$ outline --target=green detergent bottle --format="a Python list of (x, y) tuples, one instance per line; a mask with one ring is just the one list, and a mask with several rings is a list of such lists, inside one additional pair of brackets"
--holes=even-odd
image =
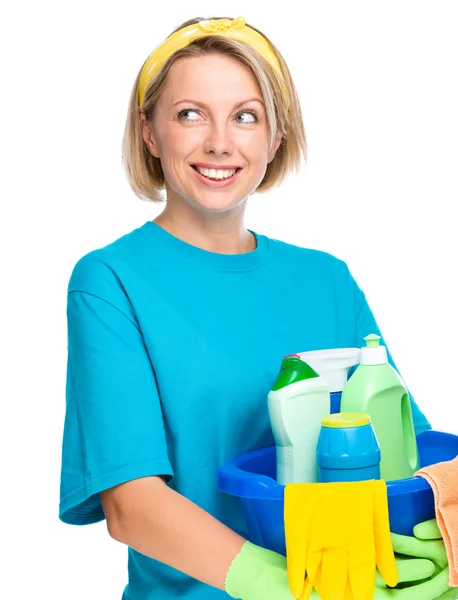
[(268, 396), (268, 410), (273, 434), (276, 444), (276, 480), (283, 485), (291, 483), (309, 483), (318, 482), (318, 471), (316, 449), (321, 427), (321, 419), (330, 412), (330, 396), (329, 387), (321, 376), (296, 355), (284, 356), (278, 375)]
[(380, 474), (382, 480), (389, 481), (410, 478), (420, 468), (420, 464), (411, 408), (408, 392), (399, 374), (388, 362), (386, 348), (379, 345), (380, 336), (372, 334), (364, 338), (367, 346), (361, 349), (360, 364), (345, 386), (342, 394), (341, 405), (341, 412), (364, 412), (369, 414), (381, 451)]

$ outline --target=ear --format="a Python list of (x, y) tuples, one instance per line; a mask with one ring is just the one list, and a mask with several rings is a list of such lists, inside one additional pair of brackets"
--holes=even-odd
[(141, 112), (140, 115), (141, 122), (142, 136), (151, 153), (154, 157), (159, 158), (159, 154), (157, 145), (155, 139), (152, 123), (146, 119), (145, 113)]
[(273, 148), (269, 155), (268, 163), (269, 163), (273, 160), (282, 140), (282, 136), (281, 133), (278, 133), (276, 138), (274, 144)]

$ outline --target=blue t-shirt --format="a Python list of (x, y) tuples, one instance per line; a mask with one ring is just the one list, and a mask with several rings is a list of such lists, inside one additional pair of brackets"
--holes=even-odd
[[(68, 287), (68, 346), (67, 399), (62, 455), (60, 518), (63, 522), (78, 525), (94, 523), (105, 519), (98, 492), (127, 481), (147, 476), (165, 475), (169, 486), (246, 538), (248, 534), (238, 499), (217, 490), (216, 475), (218, 467), (236, 456), (255, 449), (275, 445), (267, 409), (267, 397), (285, 355), (316, 349), (365, 346), (364, 336), (380, 332), (364, 296), (344, 262), (328, 253), (299, 247), (255, 233), (258, 247), (251, 252), (230, 255), (206, 251), (182, 241), (150, 221), (106, 246), (86, 254), (75, 265)], [(226, 593), (128, 548), (129, 581), (123, 595), (124, 600), (167, 600), (178, 596), (199, 600), (216, 600), (228, 597)], [(412, 399), (413, 417), (417, 434), (432, 427)]]

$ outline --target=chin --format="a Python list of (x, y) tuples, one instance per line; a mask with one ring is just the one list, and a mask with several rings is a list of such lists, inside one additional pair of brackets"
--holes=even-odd
[(235, 198), (228, 195), (219, 194), (213, 194), (206, 197), (194, 197), (194, 203), (201, 209), (210, 212), (222, 212), (233, 209), (235, 207), (246, 201), (247, 197)]

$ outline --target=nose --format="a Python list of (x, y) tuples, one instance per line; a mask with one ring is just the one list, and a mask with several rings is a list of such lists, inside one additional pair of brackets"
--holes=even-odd
[(204, 149), (206, 153), (210, 153), (216, 156), (219, 156), (227, 154), (232, 154), (234, 146), (230, 126), (226, 121), (224, 122), (213, 122), (208, 129), (206, 138), (205, 140)]

